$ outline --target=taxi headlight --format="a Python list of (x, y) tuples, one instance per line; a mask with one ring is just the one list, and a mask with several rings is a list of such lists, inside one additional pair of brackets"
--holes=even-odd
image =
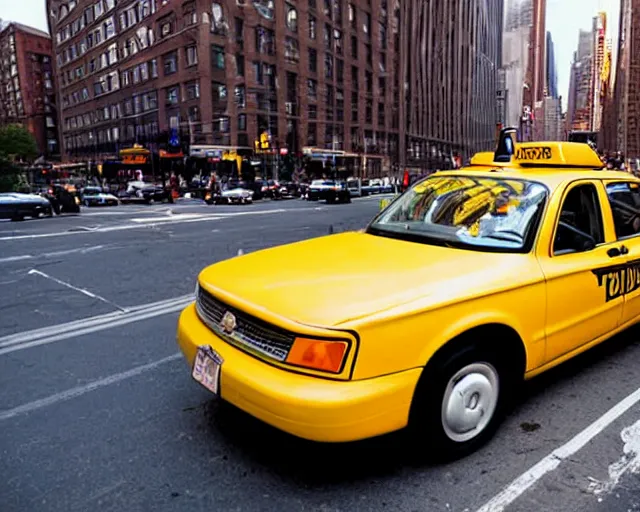
[(296, 338), (285, 362), (289, 364), (326, 372), (339, 373), (342, 369), (344, 360), (349, 346), (348, 342), (341, 340), (330, 341), (304, 338)]

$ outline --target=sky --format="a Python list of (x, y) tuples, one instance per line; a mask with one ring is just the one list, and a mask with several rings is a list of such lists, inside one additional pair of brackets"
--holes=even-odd
[(613, 45), (613, 64), (615, 65), (615, 56), (617, 48), (620, 0), (547, 0), (546, 27), (551, 34), (554, 44), (556, 61), (558, 72), (558, 90), (563, 99), (563, 108), (566, 108), (566, 100), (568, 93), (571, 61), (573, 57), (573, 52), (577, 50), (579, 30), (590, 30), (592, 25), (592, 19), (598, 12), (603, 11), (607, 13), (607, 37), (612, 39)]
[[(558, 84), (559, 94), (563, 96), (563, 103), (566, 107), (566, 100), (569, 84), (570, 66), (573, 54), (577, 47), (579, 29), (591, 29), (592, 19), (599, 11), (605, 11), (607, 15), (608, 35), (613, 41), (614, 58), (613, 62), (615, 66), (615, 53), (617, 45), (620, 0), (547, 0), (547, 14), (546, 18), (547, 30), (551, 32), (555, 48), (556, 61), (558, 70)], [(7, 21), (16, 21), (48, 32), (45, 11), (45, 0), (0, 0), (0, 19)]]

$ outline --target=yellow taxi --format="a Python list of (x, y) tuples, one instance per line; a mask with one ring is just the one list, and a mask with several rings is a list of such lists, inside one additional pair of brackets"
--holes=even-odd
[(379, 435), (407, 427), (426, 448), (442, 455), (459, 456), (477, 448), (494, 433), (508, 400), (522, 382), (570, 358), (638, 321), (640, 313), (640, 180), (626, 173), (604, 170), (597, 154), (586, 144), (558, 142), (517, 143), (512, 130), (503, 131), (496, 153), (478, 155), (467, 168), (435, 174), (417, 183), (385, 207), (363, 231), (331, 235), (256, 252), (214, 264), (199, 274), (195, 303), (183, 310), (176, 336), (196, 380), (223, 399), (267, 423), (302, 438), (326, 442), (345, 442)]

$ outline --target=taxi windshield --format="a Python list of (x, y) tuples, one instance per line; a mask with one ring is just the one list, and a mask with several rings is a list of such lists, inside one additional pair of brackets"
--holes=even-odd
[(467, 249), (512, 252), (524, 252), (532, 242), (547, 195), (547, 188), (540, 183), (500, 177), (435, 176), (417, 183), (376, 217), (368, 228), (368, 233), (440, 245), (448, 245)]

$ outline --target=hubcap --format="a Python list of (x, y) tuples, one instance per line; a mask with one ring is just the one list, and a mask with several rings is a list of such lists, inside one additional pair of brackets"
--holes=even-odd
[(478, 436), (488, 425), (495, 412), (499, 395), (499, 378), (496, 369), (488, 363), (474, 363), (463, 368), (454, 374), (446, 386), (441, 409), (441, 419), (443, 428), (447, 436), (455, 442), (466, 442)]

